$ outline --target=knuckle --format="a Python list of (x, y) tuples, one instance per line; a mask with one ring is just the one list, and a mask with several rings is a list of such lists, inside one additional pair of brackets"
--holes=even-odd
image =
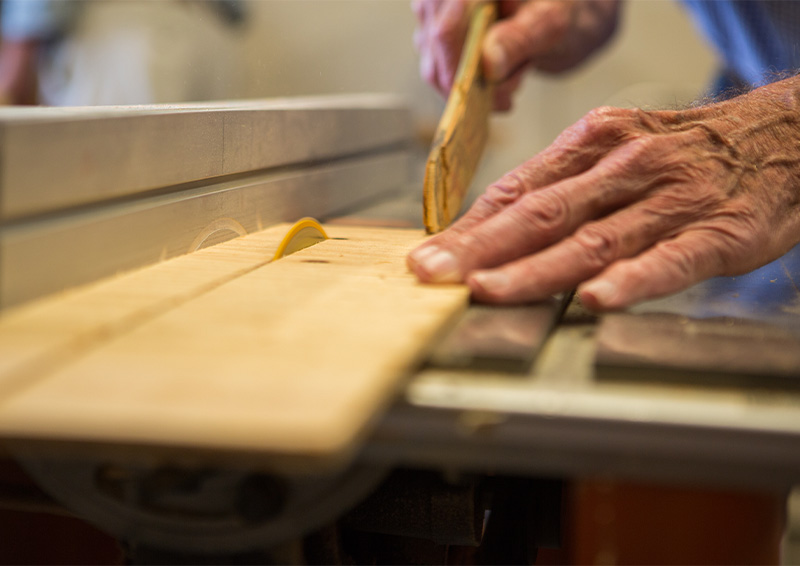
[(613, 231), (599, 223), (590, 223), (579, 230), (575, 235), (575, 241), (581, 248), (584, 252), (586, 259), (593, 267), (601, 268), (611, 263), (621, 256), (621, 246), (619, 238)]
[(430, 57), (423, 55), (420, 60), (419, 68), (421, 77), (429, 84), (436, 85), (437, 73), (434, 65)]
[(460, 28), (456, 20), (449, 18), (438, 18), (429, 25), (429, 34), (436, 42), (449, 47), (455, 48), (460, 36)]
[(663, 146), (658, 138), (654, 136), (643, 135), (634, 138), (628, 142), (625, 152), (628, 161), (635, 163), (650, 163), (653, 157), (662, 155)]
[(524, 180), (514, 170), (503, 176), (501, 179), (491, 185), (487, 190), (487, 196), (500, 203), (509, 204), (521, 196), (526, 192)]
[(647, 135), (637, 135), (626, 141), (615, 150), (612, 158), (606, 164), (612, 174), (627, 178), (633, 178), (644, 182), (651, 188), (669, 180), (671, 176), (671, 169), (665, 165), (664, 160), (668, 159), (667, 152), (658, 137)]
[(483, 238), (471, 233), (466, 233), (459, 238), (456, 249), (465, 271), (469, 271), (477, 266), (489, 267), (497, 264), (498, 250), (498, 243), (495, 239)]
[(483, 214), (492, 214), (498, 211), (502, 208), (502, 200), (497, 198), (495, 194), (491, 191), (492, 187), (490, 187), (486, 192), (477, 198), (473, 206), (474, 209), (479, 211)]
[(695, 220), (701, 215), (708, 210), (711, 204), (706, 196), (692, 194), (690, 187), (680, 184), (676, 184), (661, 192), (652, 196), (641, 205), (641, 212), (656, 225), (661, 225), (669, 227), (679, 227)]
[(636, 288), (646, 285), (652, 276), (652, 269), (647, 266), (642, 262), (638, 261), (631, 261), (626, 262), (624, 271), (626, 284), (630, 288)]
[(697, 165), (684, 160), (674, 159), (670, 159), (664, 165), (663, 170), (656, 180), (661, 184), (669, 183), (678, 187), (690, 187), (695, 190), (691, 192), (697, 193), (697, 200), (701, 202), (713, 196), (708, 190), (696, 190), (704, 188), (701, 181), (704, 173)]
[(620, 117), (622, 110), (616, 107), (605, 105), (594, 108), (587, 113), (584, 118), (599, 122), (603, 122)]
[(510, 22), (510, 25), (505, 29), (505, 33), (501, 36), (501, 40), (505, 47), (506, 53), (510, 54), (512, 59), (519, 64), (525, 61), (529, 58), (538, 55), (537, 50), (537, 37), (533, 31), (526, 26), (522, 25), (518, 25), (514, 22)]
[(694, 249), (678, 246), (671, 243), (666, 243), (665, 246), (669, 251), (673, 266), (682, 278), (688, 279), (692, 279), (698, 263), (698, 254)]
[(415, 49), (417, 53), (421, 53), (425, 46), (425, 36), (421, 30), (417, 29), (413, 35), (413, 42)]
[(661, 255), (668, 264), (666, 268), (683, 281), (693, 281), (696, 277), (698, 267), (702, 262), (699, 250), (696, 246), (686, 246), (682, 245), (671, 240), (661, 242), (658, 246)]
[(552, 190), (530, 193), (518, 201), (521, 205), (516, 208), (523, 223), (528, 226), (537, 230), (549, 239), (553, 239), (561, 235), (569, 220), (570, 208), (566, 200), (558, 193)]
[(567, 3), (559, 1), (557, 2), (550, 2), (542, 4), (541, 11), (539, 15), (542, 19), (547, 21), (552, 34), (557, 37), (562, 37), (569, 29), (573, 20), (573, 11), (571, 6)]
[(480, 217), (487, 218), (497, 213), (504, 208), (504, 205), (499, 201), (488, 191), (481, 195), (475, 200), (470, 209), (470, 212), (480, 216)]
[(437, 81), (440, 91), (442, 91), (444, 96), (447, 97), (453, 85), (455, 78), (455, 67), (451, 64), (445, 62), (437, 67), (438, 72)]
[(436, 74), (430, 66), (426, 66), (421, 69), (421, 75), (424, 81), (431, 85), (435, 85), (436, 78)]
[(709, 241), (709, 247), (715, 251), (716, 268), (722, 273), (736, 273), (742, 271), (748, 271), (758, 264), (753, 264), (753, 258), (760, 258), (761, 254), (757, 252), (768, 248), (770, 236), (758, 228), (754, 217), (744, 214), (741, 216), (724, 218), (717, 221), (710, 229)]
[(629, 134), (629, 128), (622, 119), (627, 111), (609, 106), (602, 106), (592, 109), (587, 113), (565, 132), (571, 137), (575, 136), (579, 139), (585, 139), (593, 142), (611, 140), (622, 137)]

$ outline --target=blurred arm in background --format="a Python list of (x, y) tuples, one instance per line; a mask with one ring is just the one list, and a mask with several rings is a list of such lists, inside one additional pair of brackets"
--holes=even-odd
[(45, 43), (55, 40), (67, 31), (81, 7), (79, 2), (44, 0), (3, 0), (2, 5), (2, 21), (0, 49), (0, 104), (36, 104), (38, 100), (38, 84), (37, 73), (40, 50)]
[(242, 65), (238, 44), (239, 31), (247, 17), (242, 0), (139, 0), (114, 1), (100, 0), (3, 0), (2, 23), (3, 42), (0, 51), (0, 96), (6, 104), (25, 104), (36, 103), (61, 106), (172, 103), (236, 98), (241, 89)]

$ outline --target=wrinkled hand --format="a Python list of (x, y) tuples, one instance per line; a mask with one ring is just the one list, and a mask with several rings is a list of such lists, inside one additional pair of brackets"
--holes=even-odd
[(682, 111), (646, 111), (606, 108), (594, 110), (559, 136), (551, 146), (491, 185), (459, 222), (410, 253), (407, 264), (422, 282), (467, 282), (476, 300), (504, 303), (534, 301), (576, 287), (585, 305), (596, 310), (619, 309), (646, 299), (673, 293), (712, 276), (743, 274), (781, 256), (800, 240), (800, 76), (763, 87), (733, 100)]
[[(488, 30), (483, 47), (483, 65), (486, 76), (494, 85), (494, 106), (496, 110), (507, 110), (511, 108), (513, 92), (519, 87), (525, 70), (531, 68), (549, 72), (558, 72), (574, 67), (608, 39), (613, 32), (617, 18), (618, 0), (502, 0), (498, 2), (500, 19)], [(420, 57), (420, 71), (422, 76), (444, 96), (448, 95), (453, 83), (467, 31), (471, 5), (480, 0), (413, 0), (413, 7), (418, 23), (414, 38)]]

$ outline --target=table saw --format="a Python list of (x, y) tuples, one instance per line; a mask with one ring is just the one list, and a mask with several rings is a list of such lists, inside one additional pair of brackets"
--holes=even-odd
[[(143, 107), (0, 109), (0, 438), (6, 451), (61, 505), (121, 539), (172, 553), (227, 555), (275, 548), (280, 561), (306, 561), (290, 543), (335, 522), (354, 530), (406, 535), (452, 545), (480, 545), (493, 511), (515, 494), (538, 501), (532, 545), (546, 545), (558, 538), (561, 477), (610, 477), (762, 490), (784, 495), (800, 478), (800, 249), (746, 276), (710, 280), (685, 292), (622, 312), (596, 317), (568, 293), (534, 305), (493, 307), (471, 304), (465, 286), (419, 284), (405, 268), (405, 255), (424, 239), (417, 152), (412, 142), (409, 110), (393, 96), (359, 95)], [(298, 219), (316, 217), (320, 236), (292, 253), (277, 253)]]

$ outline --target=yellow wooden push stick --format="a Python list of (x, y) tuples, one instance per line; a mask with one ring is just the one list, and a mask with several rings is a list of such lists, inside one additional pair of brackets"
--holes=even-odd
[(482, 44), (487, 30), (496, 17), (496, 6), (492, 1), (476, 5), (471, 16), (470, 26), (453, 86), (437, 129), (432, 148), (427, 161), (423, 192), (423, 209), (424, 223), (428, 233), (435, 233), (447, 227), (459, 212), (484, 148), (488, 135), (489, 116), (492, 106), (492, 88), (484, 78), (481, 65)]

